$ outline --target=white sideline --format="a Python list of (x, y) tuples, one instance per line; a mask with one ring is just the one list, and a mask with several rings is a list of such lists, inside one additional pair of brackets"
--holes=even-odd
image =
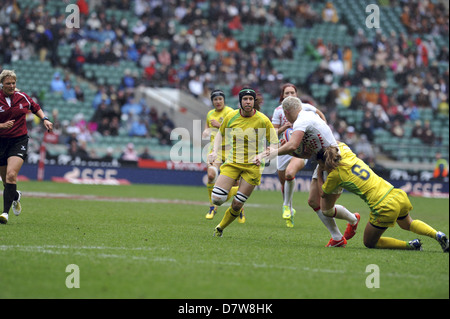
[[(30, 192), (22, 192), (22, 195), (26, 197), (42, 198), (59, 199), (87, 200), (94, 201), (119, 202), (127, 202), (150, 203), (162, 203), (169, 204), (192, 205), (209, 206), (211, 203), (204, 201), (197, 201), (187, 200), (171, 199), (149, 198), (143, 198), (121, 197), (115, 197), (92, 195), (82, 195), (74, 194), (58, 193), (36, 192)], [(246, 207), (267, 207), (267, 205), (258, 204), (252, 203), (246, 203)]]

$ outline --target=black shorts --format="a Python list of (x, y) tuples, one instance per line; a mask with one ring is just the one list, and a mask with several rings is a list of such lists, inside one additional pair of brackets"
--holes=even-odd
[(12, 156), (17, 156), (21, 158), (26, 161), (28, 153), (28, 142), (29, 138), (27, 134), (22, 136), (13, 138), (0, 138), (0, 166), (6, 166), (8, 158)]

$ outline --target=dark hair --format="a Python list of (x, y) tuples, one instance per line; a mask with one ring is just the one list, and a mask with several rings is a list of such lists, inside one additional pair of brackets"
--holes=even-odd
[(283, 101), (284, 97), (284, 93), (285, 89), (289, 87), (293, 87), (296, 93), (298, 93), (297, 87), (293, 84), (291, 83), (288, 83), (284, 84), (281, 88), (281, 90), (279, 100), (280, 104)]
[(239, 92), (239, 104), (241, 108), (242, 106), (241, 102), (243, 97), (244, 96), (249, 95), (253, 96), (254, 100), (255, 100), (254, 105), (254, 109), (260, 111), (262, 102), (263, 100), (262, 96), (253, 89), (249, 87), (243, 87)]

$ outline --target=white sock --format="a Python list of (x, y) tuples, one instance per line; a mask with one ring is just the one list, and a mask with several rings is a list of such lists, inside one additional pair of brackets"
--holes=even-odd
[(323, 214), (321, 209), (317, 209), (319, 210), (315, 210), (315, 211), (322, 222), (326, 227), (330, 233), (332, 238), (335, 240), (341, 240), (343, 236), (340, 231), (336, 224), (335, 220), (331, 217), (328, 217)]
[(334, 218), (343, 219), (347, 221), (351, 224), (354, 225), (357, 221), (357, 220), (356, 216), (345, 208), (344, 206), (340, 205), (335, 205), (336, 214)]
[(292, 201), (295, 185), (295, 179), (291, 179), (293, 180), (285, 180), (284, 187), (284, 199), (283, 206), (289, 206), (290, 209), (292, 209)]

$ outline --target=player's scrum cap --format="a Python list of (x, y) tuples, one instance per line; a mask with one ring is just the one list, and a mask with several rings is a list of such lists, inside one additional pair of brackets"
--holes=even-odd
[(225, 95), (223, 91), (218, 89), (212, 91), (210, 97), (210, 98), (212, 102), (214, 98), (218, 96), (222, 96), (224, 99), (225, 101)]
[(256, 101), (256, 93), (253, 89), (249, 88), (243, 88), (239, 93), (239, 102), (241, 103), (243, 96), (249, 95), (252, 96)]

